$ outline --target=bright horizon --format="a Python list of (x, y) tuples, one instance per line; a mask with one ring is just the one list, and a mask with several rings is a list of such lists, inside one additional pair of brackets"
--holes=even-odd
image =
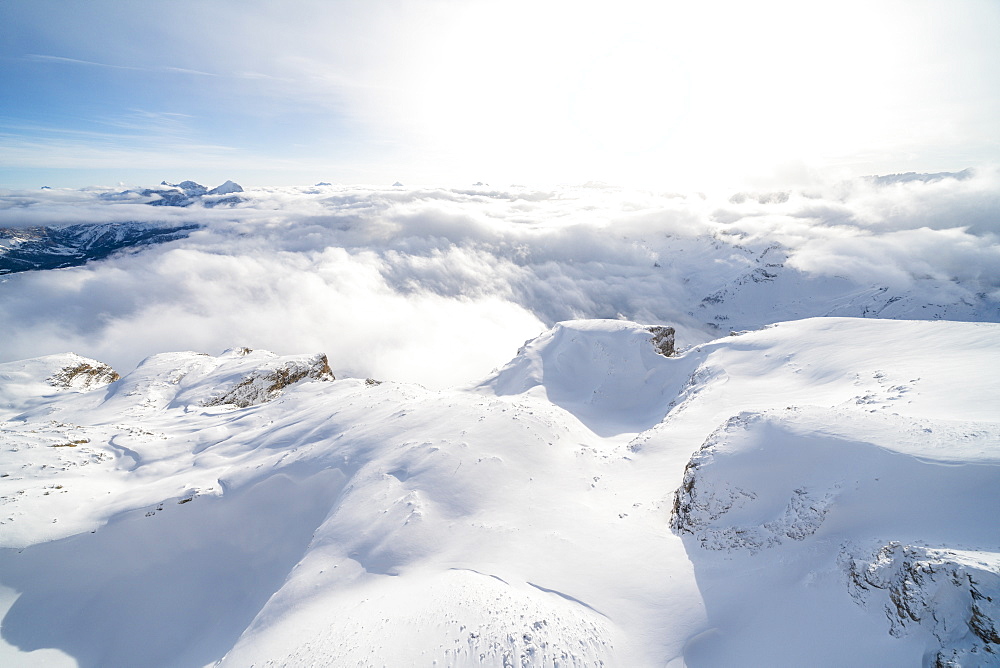
[(123, 7), (109, 0), (72, 4), (43, 0), (7, 4), (0, 51), (0, 77), (8, 94), (0, 105), (0, 187), (27, 188), (151, 183), (192, 179), (212, 186), (231, 178), (245, 186), (330, 183), (359, 184), (583, 183), (590, 181), (665, 189), (789, 185), (878, 173), (955, 171), (1000, 163), (1000, 5), (985, 0), (808, 4), (788, 2), (700, 4), (637, 2), (612, 5), (557, 2), (301, 2), (276, 4), (232, 1)]

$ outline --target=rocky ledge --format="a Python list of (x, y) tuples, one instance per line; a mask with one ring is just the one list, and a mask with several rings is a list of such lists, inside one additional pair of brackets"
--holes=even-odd
[(893, 636), (902, 637), (923, 631), (933, 635), (939, 648), (924, 662), (936, 668), (957, 667), (994, 666), (1000, 664), (1000, 637), (995, 620), (1000, 619), (1000, 554), (988, 552), (930, 548), (893, 542), (882, 545), (873, 552), (859, 556), (843, 555), (842, 562), (848, 576), (850, 593), (860, 605), (883, 607)]
[[(319, 354), (306, 360), (275, 361), (278, 363), (253, 370), (221, 395), (205, 402), (206, 406), (231, 405), (240, 409), (260, 404), (277, 398), (283, 389), (297, 382), (308, 379), (324, 381), (334, 381), (335, 377), (330, 368), (326, 354)], [(236, 354), (245, 355), (251, 353), (249, 349), (236, 350)]]

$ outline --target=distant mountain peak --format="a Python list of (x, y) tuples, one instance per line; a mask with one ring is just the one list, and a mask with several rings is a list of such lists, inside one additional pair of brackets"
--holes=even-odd
[(231, 180), (227, 180), (221, 185), (208, 191), (207, 194), (212, 195), (228, 194), (244, 192), (244, 189), (238, 184)]
[(973, 169), (968, 168), (958, 172), (919, 173), (915, 172), (898, 173), (883, 175), (879, 175), (862, 177), (862, 179), (879, 186), (891, 185), (900, 183), (919, 182), (929, 183), (940, 181), (946, 179), (965, 180), (971, 178), (975, 173)]
[[(101, 198), (107, 200), (116, 200), (127, 199), (136, 195), (154, 198), (146, 203), (152, 206), (166, 206), (185, 207), (201, 201), (207, 207), (215, 207), (223, 204), (232, 205), (244, 201), (241, 197), (235, 194), (244, 192), (243, 188), (238, 184), (230, 180), (210, 190), (198, 183), (187, 179), (177, 184), (170, 183), (164, 180), (159, 184), (165, 188), (147, 188), (140, 191), (127, 190), (117, 193), (102, 194)], [(230, 195), (219, 199), (202, 200), (202, 196), (215, 196), (217, 195)]]

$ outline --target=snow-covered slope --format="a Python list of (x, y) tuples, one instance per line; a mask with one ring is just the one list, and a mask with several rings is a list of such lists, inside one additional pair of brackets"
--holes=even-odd
[(0, 449), (0, 588), (7, 608), (0, 623), (0, 662), (15, 665), (275, 666), (346, 665), (692, 666), (995, 665), (1000, 539), (993, 519), (1000, 505), (1000, 325), (820, 318), (787, 323), (670, 352), (666, 331), (620, 320), (565, 322), (525, 345), (508, 366), (470, 386), (442, 391), (371, 379), (333, 378), (323, 356), (281, 357), (238, 349), (214, 357), (187, 352), (156, 355), (119, 380), (90, 389), (56, 389), (45, 382), (63, 362), (28, 360), (7, 369)]
[(16, 362), (0, 364), (0, 418), (5, 418), (21, 412), (31, 405), (45, 401), (51, 396), (65, 390), (85, 391), (99, 388), (119, 379), (119, 375), (109, 365), (71, 353), (65, 353)]
[(0, 228), (0, 274), (80, 266), (90, 261), (104, 259), (118, 252), (182, 239), (200, 226), (194, 223), (162, 224), (129, 221), (120, 223), (77, 224), (59, 227), (48, 226), (20, 229)]

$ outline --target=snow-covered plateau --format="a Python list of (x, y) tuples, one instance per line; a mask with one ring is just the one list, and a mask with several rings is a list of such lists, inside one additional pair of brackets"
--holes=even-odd
[(823, 317), (796, 320), (693, 344), (678, 333), (674, 352), (669, 330), (617, 319), (563, 321), (525, 344), (507, 365), (471, 384), (439, 390), (387, 380), (341, 377), (341, 360), (320, 354), (281, 355), (239, 347), (215, 356), (189, 352), (155, 354), (121, 377), (101, 362), (66, 353), (0, 365), (0, 666), (602, 666), (692, 668), (731, 666), (996, 666), (1000, 659), (1000, 323)]

